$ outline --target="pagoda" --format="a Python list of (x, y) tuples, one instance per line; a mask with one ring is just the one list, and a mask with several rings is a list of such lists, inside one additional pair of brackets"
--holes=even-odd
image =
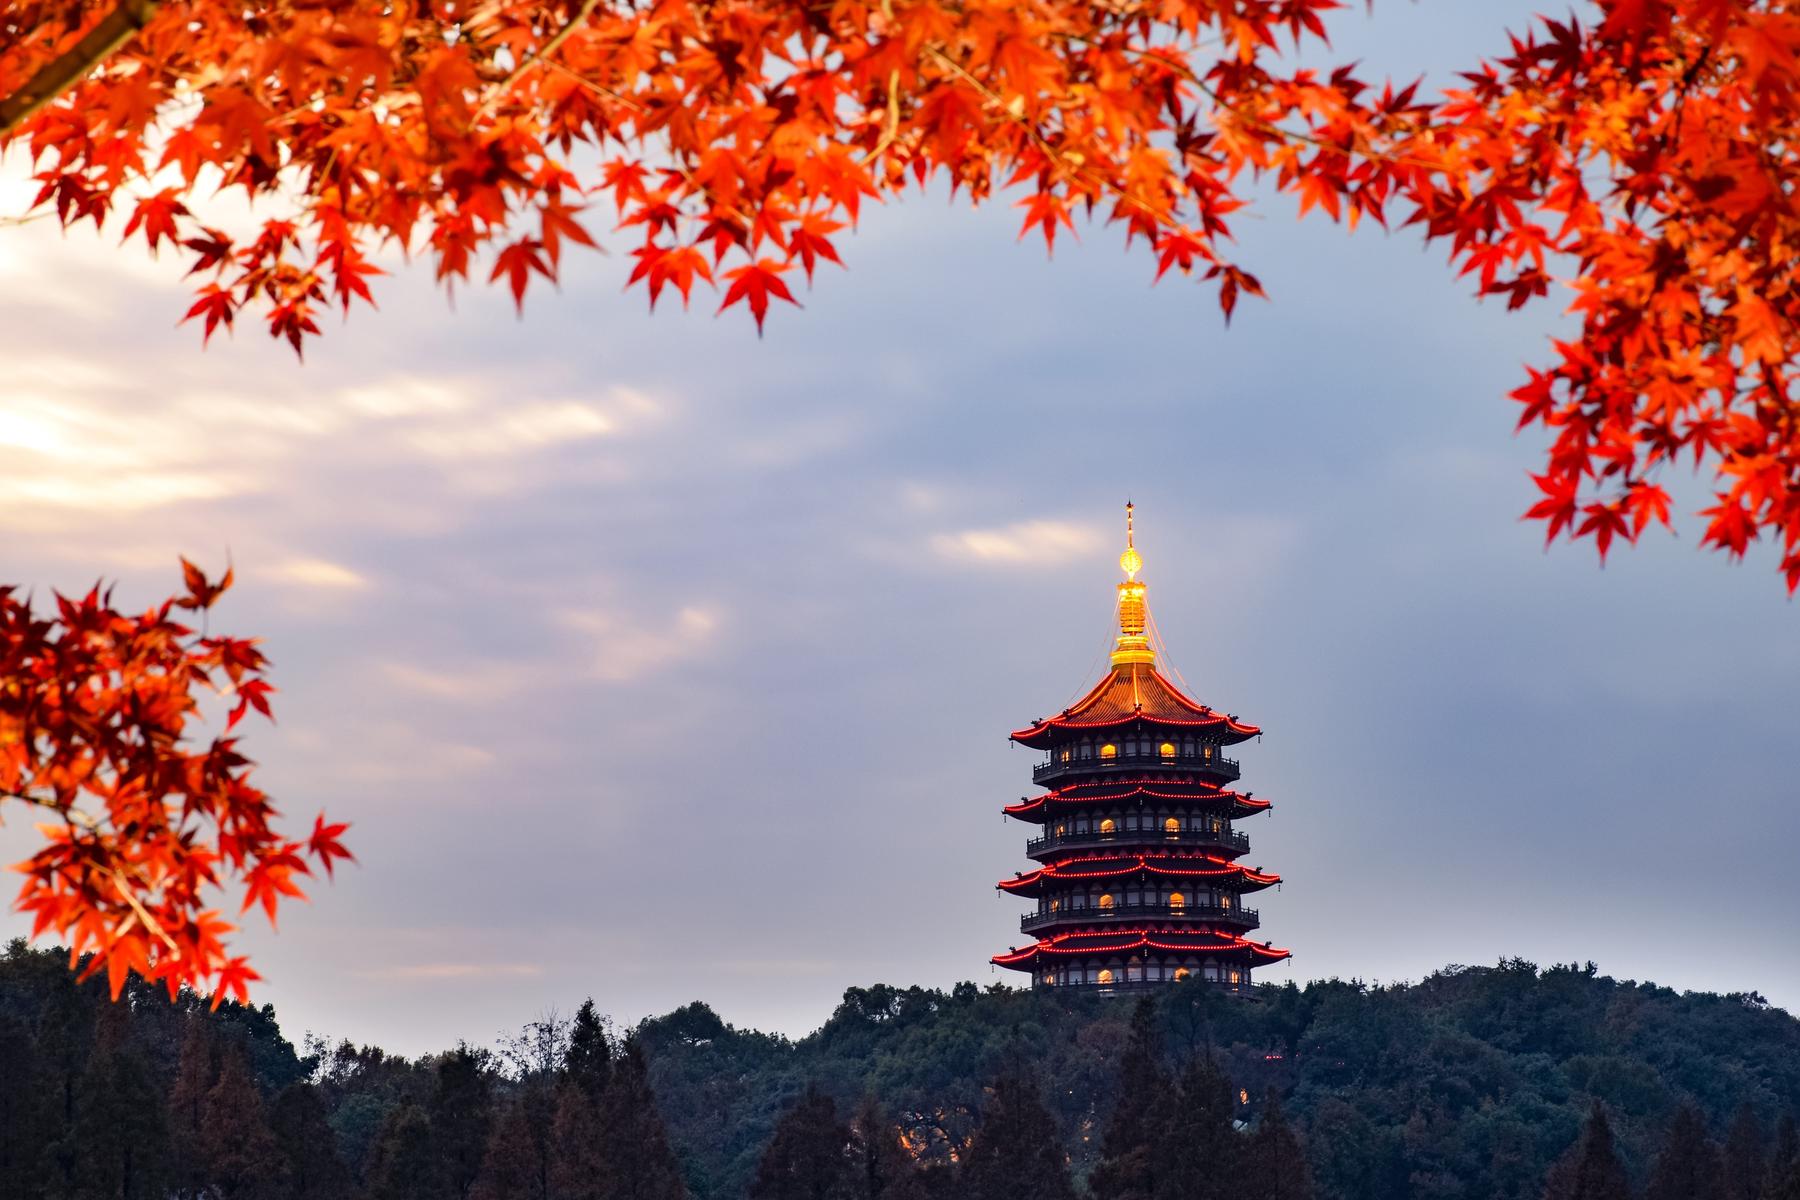
[(1029, 972), (1035, 989), (1078, 987), (1106, 992), (1153, 988), (1193, 978), (1235, 991), (1249, 990), (1252, 968), (1289, 958), (1289, 952), (1249, 936), (1260, 926), (1259, 913), (1244, 904), (1245, 896), (1279, 883), (1279, 876), (1243, 865), (1250, 841), (1233, 823), (1268, 810), (1271, 802), (1229, 788), (1239, 777), (1239, 764), (1225, 749), (1260, 735), (1260, 728), (1196, 702), (1159, 670), (1133, 526), (1133, 505), (1127, 504), (1123, 580), (1117, 586), (1118, 633), (1106, 677), (1075, 705), (1010, 734), (1011, 740), (1044, 753), (1033, 769), (1033, 782), (1049, 790), (1003, 809), (1007, 815), (1040, 828), (1025, 849), (1036, 866), (998, 884), (999, 890), (1036, 901), (1019, 926), (1036, 941), (992, 958), (998, 966)]

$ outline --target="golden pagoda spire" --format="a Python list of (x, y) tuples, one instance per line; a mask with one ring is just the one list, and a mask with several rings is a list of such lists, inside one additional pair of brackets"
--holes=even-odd
[(1118, 584), (1117, 606), (1120, 630), (1110, 661), (1115, 669), (1135, 664), (1153, 664), (1155, 659), (1146, 631), (1147, 622), (1146, 587), (1136, 576), (1142, 567), (1142, 560), (1135, 548), (1134, 533), (1134, 505), (1128, 501), (1126, 508), (1127, 545), (1119, 560), (1126, 579)]

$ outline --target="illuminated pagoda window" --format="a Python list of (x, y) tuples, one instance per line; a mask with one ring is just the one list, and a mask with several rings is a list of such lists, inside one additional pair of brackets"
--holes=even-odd
[(1117, 586), (1118, 631), (1109, 669), (1100, 683), (1069, 709), (1011, 734), (1012, 740), (1043, 753), (1032, 779), (1046, 791), (1004, 809), (1009, 816), (1042, 828), (1026, 847), (1035, 868), (1000, 883), (999, 888), (1036, 904), (1020, 921), (1032, 943), (994, 957), (995, 964), (1027, 972), (1037, 989), (1080, 987), (1111, 994), (1196, 980), (1232, 991), (1248, 991), (1253, 968), (1284, 960), (1290, 953), (1257, 938), (1261, 915), (1242, 898), (1279, 883), (1279, 876), (1245, 865), (1250, 842), (1234, 823), (1269, 810), (1270, 803), (1236, 788), (1240, 765), (1226, 751), (1261, 734), (1259, 728), (1193, 700), (1162, 672), (1135, 540), (1133, 505), (1127, 504), (1123, 580)]

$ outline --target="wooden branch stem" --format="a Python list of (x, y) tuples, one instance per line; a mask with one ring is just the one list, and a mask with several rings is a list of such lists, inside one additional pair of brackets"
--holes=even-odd
[(161, 0), (120, 0), (119, 5), (74, 45), (43, 67), (18, 91), (0, 100), (0, 139), (9, 136), (19, 125), (49, 104), (120, 49), (145, 26), (161, 6)]

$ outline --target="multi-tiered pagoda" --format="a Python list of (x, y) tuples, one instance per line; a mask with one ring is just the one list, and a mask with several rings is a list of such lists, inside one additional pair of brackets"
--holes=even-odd
[(1250, 843), (1233, 821), (1268, 810), (1270, 803), (1228, 788), (1239, 776), (1239, 765), (1224, 749), (1259, 735), (1259, 728), (1192, 700), (1158, 670), (1132, 523), (1132, 506), (1127, 504), (1127, 547), (1119, 561), (1126, 577), (1118, 586), (1118, 635), (1108, 675), (1076, 705), (1011, 734), (1012, 740), (1046, 753), (1033, 770), (1033, 782), (1050, 790), (1004, 809), (1008, 815), (1042, 828), (1025, 849), (1037, 867), (998, 884), (999, 889), (1037, 902), (1020, 924), (1036, 941), (992, 959), (998, 965), (1031, 973), (1034, 987), (1143, 988), (1196, 977), (1232, 989), (1248, 989), (1253, 967), (1286, 959), (1290, 953), (1248, 936), (1261, 925), (1257, 911), (1244, 905), (1245, 896), (1281, 882), (1279, 877), (1242, 864)]

